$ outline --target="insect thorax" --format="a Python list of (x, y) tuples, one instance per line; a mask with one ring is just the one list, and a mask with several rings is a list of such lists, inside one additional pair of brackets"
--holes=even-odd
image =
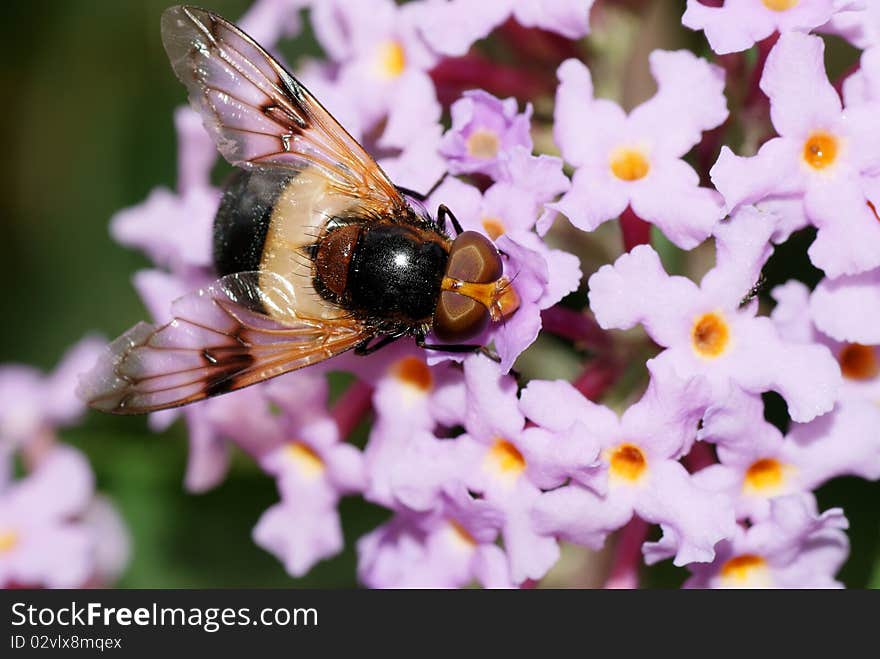
[[(448, 256), (444, 238), (435, 232), (406, 224), (385, 221), (360, 223), (350, 223), (332, 230), (321, 240), (316, 253), (316, 290), (359, 316), (376, 322), (385, 321), (419, 326), (430, 321), (437, 303)], [(347, 269), (339, 267), (347, 261)]]

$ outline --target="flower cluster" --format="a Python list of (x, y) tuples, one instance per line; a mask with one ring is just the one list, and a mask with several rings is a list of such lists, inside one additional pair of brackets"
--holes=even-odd
[[(277, 485), (280, 499), (257, 520), (252, 538), (298, 577), (343, 548), (339, 500), (355, 494), (390, 510), (389, 520), (357, 541), (358, 579), (370, 587), (521, 587), (536, 584), (559, 562), (563, 544), (601, 550), (618, 538), (610, 585), (637, 583), (639, 566), (621, 548), (639, 546), (646, 565), (667, 559), (691, 572), (686, 587), (832, 587), (849, 550), (842, 510), (819, 511), (814, 490), (838, 475), (880, 480), (880, 117), (880, 14), (878, 3), (829, 0), (688, 0), (682, 25), (703, 32), (714, 56), (656, 49), (647, 59), (657, 92), (627, 109), (603, 93), (602, 70), (580, 42), (613, 2), (506, 0), (418, 0), (400, 5), (388, 0), (258, 0), (240, 23), (271, 51), (282, 36), (296, 34), (303, 7), (327, 59), (302, 63), (296, 74), (401, 187), (430, 193), (425, 208), (450, 207), (465, 230), (479, 231), (496, 244), (520, 303), (515, 313), (477, 338), (497, 355), (427, 352), (404, 340), (365, 358), (349, 353), (300, 372), (150, 418), (156, 431), (183, 415), (189, 427), (188, 489), (201, 492), (223, 481), (232, 447), (245, 451)], [(177, 190), (156, 189), (141, 205), (118, 212), (110, 224), (116, 241), (145, 251), (156, 267), (136, 274), (134, 284), (155, 320), (165, 320), (172, 299), (212, 281), (211, 225), (221, 194), (209, 177), (217, 153), (194, 111), (182, 107), (175, 116), (180, 152)], [(0, 483), (0, 572), (8, 582), (78, 584), (97, 571), (85, 507), (93, 487), (73, 450), (55, 448), (21, 481)], [(56, 406), (14, 404), (2, 419), (4, 450), (9, 455), (78, 412), (59, 385), (43, 382), (32, 386), (59, 392)], [(762, 272), (776, 249), (794, 234), (816, 232), (807, 257), (823, 276), (813, 290), (795, 279), (762, 290)], [(542, 332), (556, 335), (581, 374), (572, 381), (554, 379), (538, 358), (525, 377), (514, 366)], [(828, 79), (823, 34), (839, 34), (863, 52), (845, 82)], [(488, 63), (482, 47), (494, 39), (512, 51), (542, 45), (533, 70)], [(618, 222), (624, 246), (586, 278), (589, 309), (576, 309), (584, 264), (611, 250), (605, 223)], [(80, 561), (55, 565), (49, 553), (6, 554), (52, 537), (69, 545)], [(504, 94), (516, 76), (542, 76), (556, 94)], [(61, 511), (41, 497), (45, 482), (62, 472), (70, 492)], [(329, 371), (349, 372), (354, 382), (330, 405)], [(785, 402), (785, 419), (766, 420), (765, 398), (772, 391)], [(347, 441), (352, 429), (366, 417), (372, 420), (363, 449)], [(443, 104), (438, 89), (463, 87), (455, 101)], [(26, 505), (33, 526), (16, 526)], [(480, 61), (470, 69), (451, 63)]]
[[(128, 561), (128, 538), (127, 531), (112, 504), (95, 492), (94, 476), (87, 460), (81, 452), (58, 441), (57, 430), (77, 422), (85, 409), (74, 393), (78, 374), (90, 367), (103, 347), (103, 340), (91, 337), (74, 346), (51, 374), (45, 375), (30, 367), (7, 365), (0, 368), (0, 526), (0, 587), (61, 588), (111, 585), (120, 574)], [(23, 467), (25, 476), (15, 477), (19, 466)]]

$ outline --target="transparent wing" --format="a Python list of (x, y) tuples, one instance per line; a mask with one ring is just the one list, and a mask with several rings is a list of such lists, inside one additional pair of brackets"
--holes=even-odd
[(319, 169), (335, 192), (358, 199), (378, 212), (395, 214), (406, 209), (406, 202), (374, 160), (291, 74), (261, 47), (234, 25), (207, 10), (186, 6), (176, 6), (166, 10), (162, 17), (162, 39), (174, 71), (188, 89), (191, 103), (200, 114), (223, 156), (234, 165), (245, 167), (256, 164), (284, 166), (300, 171), (313, 167)]
[(78, 394), (94, 408), (107, 412), (122, 414), (138, 414), (181, 405), (244, 387), (319, 362), (350, 349), (370, 336), (362, 324), (349, 318), (325, 319), (310, 318), (297, 310), (296, 290), (283, 278), (255, 272), (246, 272), (223, 277), (210, 286), (182, 297), (172, 304), (172, 321), (160, 326), (141, 322), (113, 342), (92, 371), (82, 377)]

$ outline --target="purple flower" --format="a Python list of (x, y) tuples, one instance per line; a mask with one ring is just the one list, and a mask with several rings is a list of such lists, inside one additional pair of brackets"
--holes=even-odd
[(846, 78), (843, 84), (843, 97), (847, 107), (853, 107), (859, 105), (876, 103), (880, 102), (880, 44), (862, 53), (859, 70)]
[[(300, 29), (300, 11), (308, 6), (315, 36), (328, 57), (301, 66), (298, 76), (399, 186), (422, 192), (450, 173), (425, 204), (429, 212), (446, 203), (466, 230), (482, 232), (497, 244), (517, 307), (471, 342), (495, 348), (500, 364), (480, 354), (425, 352), (407, 338), (366, 359), (351, 351), (305, 370), (149, 418), (157, 430), (184, 416), (191, 440), (185, 487), (205, 491), (225, 478), (233, 448), (241, 448), (277, 485), (280, 499), (260, 516), (251, 537), (297, 578), (344, 547), (339, 501), (352, 493), (388, 509), (391, 519), (358, 540), (358, 579), (369, 587), (517, 587), (543, 578), (559, 559), (561, 541), (597, 548), (626, 524), (609, 583), (620, 584), (632, 547), (650, 564), (666, 558), (692, 571), (687, 586), (830, 586), (848, 550), (841, 511), (818, 513), (811, 490), (842, 474), (880, 480), (880, 295), (880, 127), (880, 10), (860, 0), (726, 0), (720, 8), (689, 0), (683, 23), (704, 32), (716, 53), (741, 51), (780, 32), (760, 78), (778, 136), (751, 158), (736, 157), (726, 145), (710, 174), (718, 190), (706, 188), (686, 159), (696, 146), (701, 161), (717, 147), (728, 115), (723, 69), (686, 51), (654, 51), (648, 59), (658, 92), (630, 112), (594, 94), (592, 73), (574, 58), (559, 65), (552, 125), (544, 98), (533, 126), (532, 105), (472, 88), (452, 105), (448, 131), (430, 72), (446, 55), (461, 55), (508, 20), (578, 39), (587, 33), (592, 0), (427, 0), (402, 4), (389, 0), (257, 0), (241, 22), (266, 49)], [(0, 580), (12, 585), (100, 585), (113, 581), (127, 561), (127, 537), (118, 517), (93, 492), (92, 475), (75, 451), (54, 447), (54, 428), (75, 419), (81, 407), (67, 399), (65, 367), (48, 378), (26, 369), (0, 370), (0, 443), (9, 458), (20, 448), (28, 476), (14, 480), (11, 459), (0, 460)], [(134, 285), (156, 321), (167, 321), (171, 301), (212, 281), (211, 225), (221, 193), (210, 183), (217, 152), (195, 113), (181, 108), (174, 117), (179, 140), (178, 184), (113, 217), (114, 238), (147, 253), (155, 268), (136, 273)], [(594, 342), (563, 325), (584, 318), (575, 311), (553, 315), (553, 330), (572, 342), (572, 383), (551, 380), (528, 359), (526, 388), (509, 371), (542, 330), (541, 313), (579, 288), (580, 259), (544, 239), (560, 211), (584, 232), (623, 215), (628, 245), (646, 240), (625, 218), (641, 217), (685, 251), (714, 236), (716, 263), (698, 282), (666, 273), (658, 252), (678, 271), (701, 272), (704, 256), (642, 245), (599, 269), (589, 280), (590, 309), (603, 329), (627, 330), (641, 323), (648, 336), (595, 332)], [(754, 289), (774, 247), (810, 224), (819, 229), (809, 257), (828, 274), (813, 291), (794, 281), (776, 289), (772, 316), (761, 315)], [(841, 34), (864, 51), (859, 71), (845, 80), (843, 105), (824, 71), (822, 41), (811, 30)], [(735, 123), (751, 144), (759, 135), (766, 106), (737, 99)], [(763, 392), (779, 391), (793, 421), (785, 434), (764, 419)], [(629, 377), (655, 346), (648, 387), (636, 402)], [(351, 389), (328, 410), (330, 370), (356, 377)], [(571, 231), (578, 255), (593, 263), (604, 238)], [(365, 449), (346, 444), (344, 433), (371, 415)], [(562, 158), (532, 150), (541, 147), (552, 130)], [(659, 541), (639, 534), (648, 524), (660, 525)], [(553, 54), (576, 46), (548, 39)], [(609, 390), (614, 408), (592, 402)]]
[(282, 383), (272, 383), (266, 386), (266, 396), (282, 413), (273, 416), (257, 450), (261, 467), (277, 479), (282, 501), (271, 507), (262, 515), (253, 532), (255, 542), (280, 558), (292, 576), (303, 576), (318, 561), (338, 553), (343, 548), (343, 539), (337, 506), (342, 495), (364, 491), (366, 479), (362, 454), (354, 447), (341, 441), (336, 423), (326, 412), (327, 390), (325, 380), (310, 383), (298, 382), (297, 392)]
[(449, 171), (454, 174), (479, 172), (498, 180), (502, 175), (502, 161), (516, 147), (524, 147), (531, 153), (532, 141), (530, 134), (531, 104), (527, 104), (524, 113), (519, 113), (516, 98), (501, 100), (482, 90), (469, 90), (451, 106), (452, 126), (444, 136), (440, 146), (440, 152), (447, 160)]
[(827, 24), (821, 27), (821, 31), (842, 36), (858, 48), (866, 48), (880, 44), (880, 5), (870, 0), (837, 0), (836, 5), (838, 9)]
[(312, 4), (311, 18), (316, 37), (323, 48), (340, 66), (337, 81), (357, 106), (367, 129), (375, 124), (394, 106), (394, 101), (410, 96), (423, 94), (424, 81), (430, 84), (426, 71), (434, 65), (436, 58), (419, 37), (414, 27), (415, 7), (410, 5), (398, 6), (391, 0), (366, 0), (354, 3), (340, 0), (326, 0)]
[[(449, 178), (441, 184), (429, 200), (430, 207), (444, 203), (452, 209), (464, 229), (482, 232), (492, 238), (506, 255), (505, 272), (520, 300), (519, 309), (501, 323), (493, 325), (476, 341), (487, 345), (492, 341), (500, 357), (503, 369), (508, 370), (516, 359), (536, 338), (541, 328), (540, 311), (553, 305), (578, 287), (581, 275), (578, 259), (565, 251), (551, 249), (532, 231), (545, 201), (556, 195), (564, 187), (560, 161), (548, 157), (534, 158), (518, 147), (504, 169), (516, 172), (525, 179), (532, 180), (528, 173), (543, 173), (544, 186), (532, 184), (532, 188), (505, 179), (493, 185), (482, 195), (478, 189), (455, 178)], [(434, 355), (430, 360), (435, 361), (442, 358)]]
[(299, 12), (311, 4), (313, 0), (255, 0), (245, 14), (239, 19), (238, 24), (241, 28), (245, 32), (259, 44), (271, 48), (282, 36), (292, 37), (298, 34), (302, 28), (299, 18)]
[(66, 588), (84, 586), (95, 570), (93, 540), (86, 525), (74, 519), (84, 513), (93, 495), (94, 479), (87, 461), (79, 452), (67, 447), (58, 447), (46, 456), (33, 473), (4, 487), (0, 493), (0, 586), (16, 585), (33, 587)]
[(178, 181), (177, 194), (161, 187), (154, 189), (142, 204), (119, 211), (111, 220), (111, 233), (114, 239), (121, 244), (142, 250), (157, 264), (182, 275), (189, 274), (192, 270), (205, 269), (211, 266), (211, 225), (220, 200), (220, 193), (209, 185), (210, 169), (216, 158), (216, 150), (196, 113), (189, 108), (179, 108), (174, 115), (179, 144)]
[(809, 249), (810, 259), (830, 277), (861, 272), (880, 265), (880, 223), (874, 210), (880, 202), (869, 176), (880, 172), (880, 129), (876, 121), (876, 108), (870, 106), (842, 107), (837, 93), (827, 79), (823, 62), (824, 46), (821, 38), (794, 33), (782, 35), (768, 57), (760, 88), (770, 97), (772, 122), (780, 136), (767, 141), (755, 156), (748, 158), (736, 156), (725, 146), (711, 172), (712, 180), (724, 197), (727, 211), (771, 197), (802, 197), (806, 216), (818, 229), (818, 236)]
[(699, 176), (682, 158), (701, 138), (702, 132), (720, 125), (727, 117), (723, 71), (686, 51), (654, 51), (650, 57), (651, 70), (658, 84), (658, 93), (627, 115), (614, 101), (595, 99), (590, 71), (577, 60), (566, 60), (557, 71), (560, 81), (556, 97), (554, 136), (565, 160), (576, 167), (571, 189), (559, 202), (550, 206), (564, 214), (580, 229), (590, 232), (606, 221), (620, 215), (630, 205), (638, 216), (662, 229), (669, 239), (684, 249), (691, 249), (708, 237), (722, 213), (715, 192), (699, 186)]
[(745, 50), (776, 32), (802, 31), (807, 32), (828, 22), (835, 12), (837, 0), (726, 0), (721, 7), (711, 7), (697, 0), (689, 0), (681, 23), (694, 30), (703, 30), (712, 49), (720, 55)]
[(506, 554), (495, 544), (500, 523), (497, 512), (483, 501), (471, 498), (466, 492), (457, 491), (454, 495), (443, 495), (438, 503), (430, 512), (420, 513), (405, 511), (397, 513), (393, 519), (358, 540), (358, 574), (363, 584), (375, 588), (453, 588), (465, 586), (475, 581), (488, 588), (512, 587)]
[(756, 316), (756, 303), (740, 306), (740, 301), (753, 285), (770, 251), (768, 240), (773, 228), (762, 212), (752, 209), (744, 209), (716, 231), (716, 266), (706, 274), (699, 288), (687, 278), (667, 275), (656, 252), (648, 246), (640, 246), (619, 258), (613, 266), (605, 265), (590, 278), (590, 304), (600, 325), (605, 328), (628, 329), (641, 322), (651, 338), (666, 349), (656, 358), (656, 362), (668, 365), (683, 377), (703, 375), (714, 399), (724, 399), (735, 386), (755, 396), (769, 390), (779, 392), (786, 400), (792, 418), (797, 421), (807, 421), (832, 409), (840, 381), (840, 373), (836, 362), (825, 346), (792, 344), (782, 341), (769, 318)]
[(846, 315), (857, 315), (859, 323), (864, 322), (866, 306), (860, 304), (858, 314), (845, 313), (832, 304), (826, 304), (823, 297), (828, 289), (828, 280), (824, 280), (811, 298), (808, 288), (799, 282), (792, 281), (774, 289), (771, 294), (778, 303), (771, 316), (783, 338), (792, 342), (817, 343), (827, 346), (838, 361), (843, 379), (838, 398), (842, 400), (857, 400), (880, 401), (880, 347), (854, 342), (844, 342), (836, 340), (820, 331), (813, 323), (813, 316), (833, 320), (841, 326), (846, 326)]
[(370, 477), (365, 497), (370, 500), (390, 507), (394, 505), (391, 481), (391, 475), (401, 455), (421, 430), (431, 432), (438, 428), (451, 428), (462, 423), (466, 396), (464, 380), (460, 367), (450, 362), (428, 365), (425, 352), (406, 344), (401, 343), (385, 349), (369, 358), (352, 357), (343, 365), (375, 388), (372, 398), (375, 417), (365, 451), (365, 460)]
[(496, 364), (481, 356), (471, 356), (464, 361), (467, 388), (465, 433), (453, 439), (438, 439), (426, 433), (415, 438), (400, 457), (392, 476), (393, 492), (399, 502), (412, 510), (431, 511), (440, 497), (464, 488), (479, 495), (484, 502), (498, 513), (501, 534), (510, 566), (510, 579), (515, 583), (541, 578), (557, 560), (559, 551), (554, 538), (536, 531), (532, 523), (533, 510), (541, 495), (541, 489), (562, 486), (567, 472), (591, 469), (596, 461), (598, 446), (587, 436), (567, 436), (565, 443), (552, 441), (526, 427), (525, 418), (519, 407), (514, 379), (503, 375)]
[(464, 229), (482, 232), (494, 240), (505, 233), (519, 237), (523, 232), (530, 232), (541, 221), (546, 222), (545, 233), (553, 219), (552, 214), (545, 210), (545, 204), (569, 189), (570, 183), (562, 171), (563, 163), (559, 158), (544, 155), (532, 156), (526, 147), (516, 146), (500, 160), (500, 179), (482, 193), (475, 187), (453, 177), (447, 178), (430, 197), (426, 205), (433, 209), (443, 202), (452, 210)]
[(734, 525), (733, 506), (727, 496), (713, 494), (697, 485), (678, 461), (694, 441), (699, 419), (705, 406), (705, 390), (700, 380), (682, 382), (671, 372), (655, 371), (647, 393), (620, 417), (606, 407), (592, 403), (581, 395), (569, 383), (532, 381), (523, 393), (522, 406), (527, 416), (547, 433), (586, 435), (598, 441), (601, 448), (601, 463), (593, 472), (569, 473), (573, 483), (545, 493), (537, 504), (534, 515), (537, 530), (596, 549), (600, 548), (609, 533), (624, 526), (635, 514), (648, 522), (661, 524), (666, 541), (675, 545), (675, 565), (682, 565), (694, 561), (712, 561), (714, 544), (733, 533)]
[(863, 273), (831, 279), (823, 279), (816, 288), (810, 299), (810, 315), (817, 328), (825, 334), (839, 341), (869, 345), (880, 344), (880, 268)]
[(108, 498), (96, 494), (82, 515), (80, 520), (88, 529), (89, 534), (93, 538), (94, 560), (93, 573), (89, 584), (105, 587), (117, 581), (128, 565), (131, 555), (131, 534), (119, 512)]
[(104, 341), (96, 337), (87, 337), (68, 350), (51, 374), (45, 375), (33, 368), (19, 365), (5, 365), (0, 368), (0, 464), (17, 449), (29, 442), (52, 435), (55, 429), (72, 425), (78, 421), (84, 411), (84, 404), (74, 394), (79, 375), (92, 366), (104, 348)]
[(833, 578), (847, 557), (849, 549), (848, 541), (843, 531), (848, 525), (842, 511), (836, 508), (817, 515), (815, 501), (810, 495), (775, 499), (771, 504), (769, 517), (747, 529), (739, 528), (732, 539), (719, 544), (716, 558), (710, 565), (689, 565), (693, 576), (684, 585), (689, 588), (836, 588), (842, 585)]
[(549, 2), (542, 0), (486, 0), (476, 3), (459, 0), (429, 0), (418, 4), (417, 23), (425, 39), (436, 51), (445, 55), (457, 56), (465, 54), (473, 43), (485, 37), (512, 15), (522, 26), (539, 28), (557, 33), (570, 39), (579, 39), (589, 32), (589, 16), (594, 0), (556, 0)]
[(375, 151), (379, 164), (396, 184), (417, 191), (427, 191), (446, 173), (446, 162), (439, 152), (443, 130), (440, 120), (443, 109), (437, 99), (432, 82), (427, 76), (419, 76), (406, 86), (397, 88), (392, 94), (386, 119), (385, 130), (377, 141)]
[[(392, 79), (384, 79), (378, 84), (373, 82), (373, 74), (360, 78), (354, 64), (348, 63), (341, 67), (313, 62), (298, 71), (297, 77), (310, 90), (353, 137), (361, 142), (395, 183), (412, 190), (420, 191), (429, 189), (446, 172), (446, 163), (438, 151), (443, 129), (440, 122), (442, 108), (437, 99), (432, 81), (422, 69), (417, 67)], [(321, 14), (332, 30), (343, 29), (345, 10), (338, 6), (330, 15)], [(330, 3), (319, 10), (323, 12), (335, 3)]]
[(880, 418), (880, 410), (873, 402), (855, 400), (838, 404), (834, 410), (805, 424), (793, 424), (787, 437), (764, 419), (762, 399), (748, 396), (740, 392), (707, 411), (700, 434), (700, 439), (717, 444), (718, 464), (707, 467), (696, 474), (694, 479), (702, 488), (723, 493), (736, 503), (738, 520), (748, 518), (753, 522), (767, 517), (773, 501), (780, 496), (809, 492), (832, 478), (842, 475), (855, 475), (872, 480), (880, 479), (880, 439), (876, 431)]

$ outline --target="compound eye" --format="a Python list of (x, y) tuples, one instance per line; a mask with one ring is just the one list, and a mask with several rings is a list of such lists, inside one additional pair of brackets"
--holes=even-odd
[(446, 271), (447, 276), (462, 281), (476, 283), (489, 283), (497, 280), (502, 276), (503, 266), (500, 255), (492, 242), (480, 233), (472, 231), (465, 231), (456, 237), (450, 249), (450, 255)]
[(464, 342), (476, 336), (486, 328), (490, 318), (489, 313), (485, 306), (474, 300), (454, 292), (444, 291), (441, 295), (434, 314), (432, 328), (434, 333), (440, 340), (448, 342)]

